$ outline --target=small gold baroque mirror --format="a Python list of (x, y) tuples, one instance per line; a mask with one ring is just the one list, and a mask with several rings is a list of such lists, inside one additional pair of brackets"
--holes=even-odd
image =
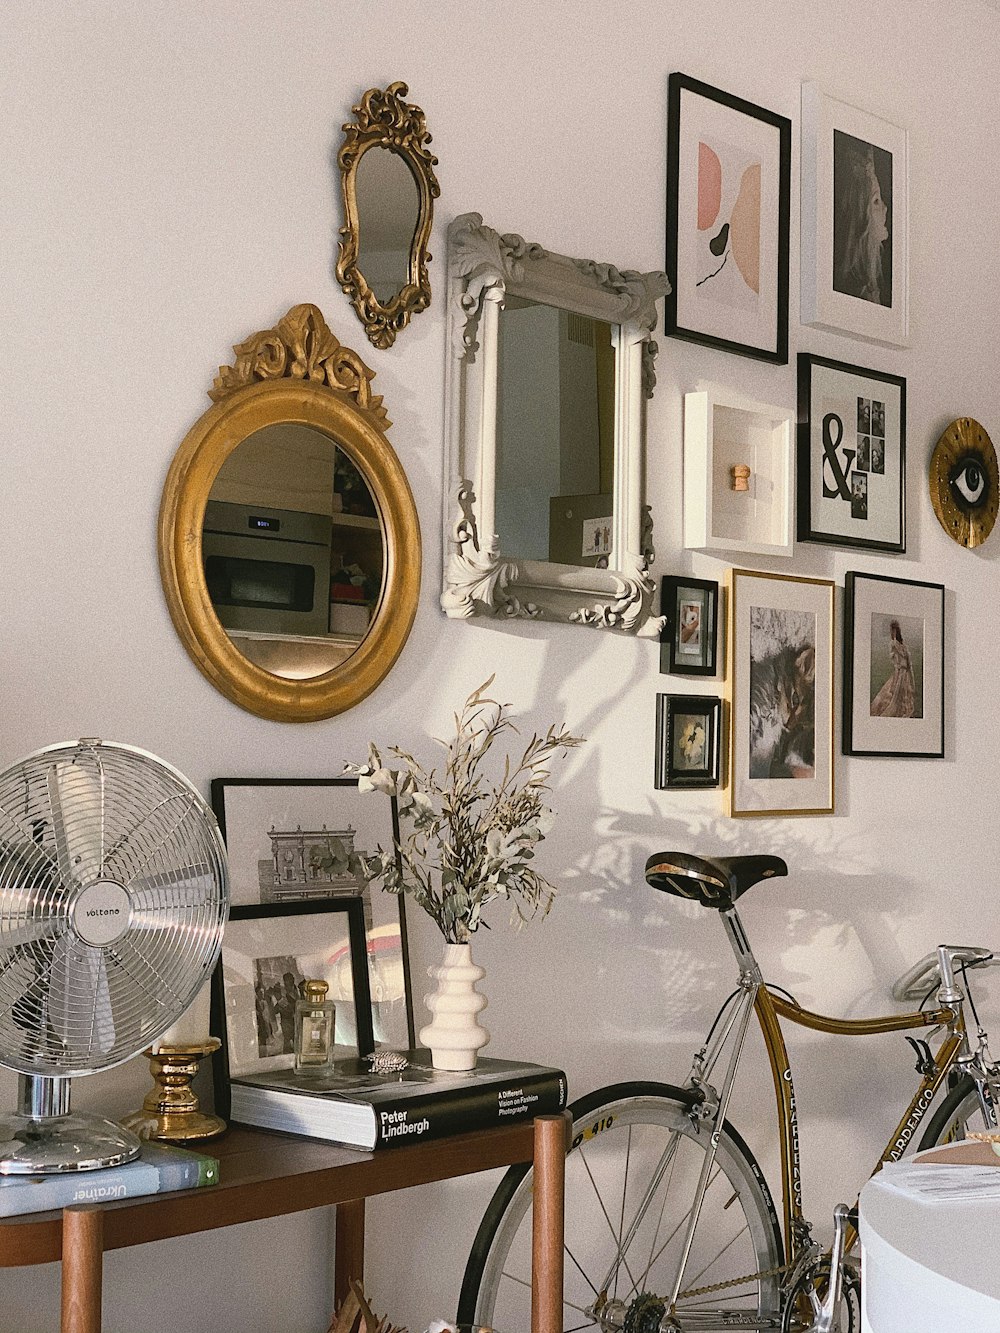
[(341, 228), (336, 275), (373, 344), (380, 349), (390, 348), (411, 317), (429, 306), (431, 293), (426, 266), (432, 258), (427, 248), (433, 217), (433, 201), (441, 192), (433, 169), (438, 160), (426, 147), (431, 141), (422, 109), (404, 100), (409, 90), (404, 82), (394, 82), (386, 90), (369, 89), (353, 109), (357, 120), (343, 125), (345, 138), (338, 154), (346, 224)]
[(173, 624), (197, 667), (229, 699), (258, 716), (281, 721), (311, 721), (333, 716), (357, 704), (383, 680), (403, 647), (415, 616), (420, 584), (420, 531), (412, 495), (401, 465), (385, 435), (390, 423), (380, 397), (371, 392), (372, 371), (331, 333), (316, 305), (296, 305), (276, 326), (237, 344), (235, 364), (221, 368), (209, 395), (215, 404), (191, 428), (172, 462), (164, 488), (159, 521), (160, 571)]

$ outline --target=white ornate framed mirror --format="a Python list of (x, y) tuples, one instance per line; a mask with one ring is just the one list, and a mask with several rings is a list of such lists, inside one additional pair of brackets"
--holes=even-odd
[(445, 563), (441, 606), (450, 617), (491, 616), (555, 620), (656, 637), (661, 621), (651, 616), (652, 521), (643, 497), (645, 402), (654, 390), (656, 302), (670, 289), (664, 272), (641, 273), (557, 255), (512, 234), (500, 235), (472, 213), (457, 217), (449, 229)]

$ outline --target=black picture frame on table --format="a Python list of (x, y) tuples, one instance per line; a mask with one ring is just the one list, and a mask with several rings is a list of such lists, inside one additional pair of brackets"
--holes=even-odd
[(655, 789), (660, 790), (671, 788), (710, 788), (720, 786), (720, 772), (722, 702), (720, 697), (699, 695), (694, 696), (659, 693), (657, 697)]
[[(289, 830), (320, 829), (322, 838), (345, 830), (355, 841), (363, 834), (373, 845), (358, 849), (353, 842), (349, 850), (374, 851), (376, 844), (386, 850), (399, 844), (399, 818), (396, 797), (377, 792), (361, 793), (357, 776), (325, 778), (216, 778), (211, 781), (211, 802), (229, 853), (231, 896), (234, 907), (263, 902), (258, 865), (277, 820), (288, 824)], [(410, 1048), (416, 1045), (405, 900), (403, 894), (391, 895), (377, 888), (369, 890), (368, 952), (371, 992), (389, 1018), (376, 1038), (393, 1047)], [(352, 887), (347, 877), (330, 874), (326, 891), (322, 875), (308, 884), (290, 885), (288, 898), (328, 901)], [(402, 1013), (396, 1013), (390, 1004), (397, 967), (403, 990)], [(393, 946), (393, 935), (398, 939), (398, 953)]]
[[(797, 361), (798, 409), (796, 503), (796, 536), (799, 541), (897, 553), (906, 551), (906, 378), (808, 353), (799, 353)], [(854, 478), (864, 477), (863, 507), (854, 493)], [(872, 435), (872, 422), (882, 430), (882, 436)], [(861, 429), (867, 419), (869, 430)]]
[[(671, 287), (665, 298), (664, 326), (666, 334), (747, 357), (786, 365), (788, 358), (789, 241), (791, 158), (791, 119), (676, 71), (670, 75), (668, 86), (666, 238), (666, 268)], [(685, 95), (704, 99), (777, 132), (776, 161), (768, 179), (776, 178), (776, 200), (770, 201), (771, 191), (763, 190), (764, 197), (774, 205), (766, 219), (759, 216), (761, 191), (758, 195), (759, 247), (773, 239), (774, 333), (770, 336), (771, 312), (760, 322), (765, 326), (757, 343), (688, 323), (688, 304), (698, 298), (685, 295), (716, 275), (712, 272), (688, 285), (687, 270), (680, 253), (683, 116)], [(731, 216), (722, 223), (717, 216), (710, 228), (696, 227), (705, 233), (705, 247), (709, 256), (730, 259)], [(772, 275), (772, 265), (760, 265), (758, 249), (758, 288), (761, 270)], [(727, 203), (732, 192), (720, 188), (720, 198)], [(725, 235), (718, 256), (712, 246), (718, 245), (725, 227)], [(697, 178), (691, 184), (697, 201), (699, 184)], [(746, 279), (743, 284), (753, 291)]]
[[(718, 601), (719, 585), (715, 581), (668, 575), (661, 578), (661, 613), (666, 619), (660, 635), (660, 674), (711, 676), (717, 675), (718, 641)], [(692, 624), (691, 615), (697, 616), (696, 634), (699, 651), (693, 652), (683, 637)]]
[(876, 757), (943, 758), (945, 750), (944, 722), (945, 586), (848, 570), (845, 575), (843, 650), (842, 752), (846, 755)]
[[(230, 908), (230, 923), (263, 920), (288, 920), (301, 917), (346, 915), (351, 966), (351, 980), (356, 1029), (357, 1054), (363, 1058), (375, 1049), (371, 994), (368, 974), (364, 909), (360, 898), (353, 897), (296, 903), (239, 905)], [(228, 1120), (231, 1105), (230, 1084), (231, 1077), (229, 1011), (226, 1001), (225, 965), (226, 937), (212, 979), (211, 1002), (211, 1030), (220, 1037), (221, 1045), (213, 1058), (214, 1099), (217, 1113)]]

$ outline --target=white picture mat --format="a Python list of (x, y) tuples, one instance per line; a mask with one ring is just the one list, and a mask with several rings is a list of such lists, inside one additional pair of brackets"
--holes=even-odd
[[(677, 213), (676, 319), (678, 327), (767, 350), (776, 349), (778, 333), (778, 278), (781, 140), (780, 129), (690, 90), (680, 89)], [(729, 145), (761, 162), (760, 290), (750, 310), (719, 303), (695, 285), (698, 253), (698, 145), (703, 142)]]
[[(908, 346), (910, 338), (909, 321), (909, 147), (907, 131), (874, 115), (824, 94), (816, 82), (802, 84), (801, 225), (801, 315), (802, 323), (892, 346)], [(834, 128), (892, 153), (892, 306), (886, 307), (838, 292), (833, 288), (833, 136)]]
[[(853, 749), (877, 752), (928, 754), (943, 750), (943, 590), (938, 586), (886, 581), (857, 575), (853, 582), (854, 595), (853, 690), (851, 716)], [(870, 710), (871, 617), (874, 612), (922, 619), (924, 626), (922, 672), (924, 717), (918, 718), (871, 717)]]
[(260, 1057), (255, 998), (255, 960), (289, 955), (295, 958), (308, 978), (326, 980), (330, 988), (328, 996), (336, 1006), (336, 1037), (339, 1044), (357, 1047), (347, 912), (265, 917), (247, 920), (230, 920), (226, 928), (222, 954), (229, 1069), (231, 1077), (293, 1067), (293, 1052)]
[[(894, 383), (813, 363), (810, 372), (809, 444), (810, 456), (810, 529), (849, 541), (858, 540), (900, 544), (904, 537), (903, 523), (905, 519), (900, 497), (903, 480), (901, 465), (902, 390)], [(844, 439), (852, 449), (857, 447), (857, 397), (879, 400), (885, 404), (885, 443), (884, 474), (868, 473), (868, 519), (852, 518), (850, 504), (840, 498), (827, 499), (822, 494), (824, 469), (823, 420), (827, 412), (835, 409), (843, 422)]]
[[(833, 583), (756, 575), (748, 571), (734, 570), (730, 586), (732, 663), (731, 678), (731, 815), (832, 813), (834, 801), (833, 757)], [(754, 605), (815, 614), (815, 776), (811, 778), (750, 778), (750, 610)]]

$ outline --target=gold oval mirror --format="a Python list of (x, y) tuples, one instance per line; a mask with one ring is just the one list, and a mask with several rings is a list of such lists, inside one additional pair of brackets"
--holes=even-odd
[(371, 394), (372, 373), (355, 353), (338, 342), (314, 305), (296, 306), (277, 326), (238, 344), (235, 366), (221, 368), (210, 396), (216, 404), (191, 428), (170, 467), (161, 504), (159, 528), (160, 569), (171, 617), (189, 654), (206, 677), (235, 703), (261, 716), (282, 721), (308, 721), (332, 716), (356, 704), (382, 681), (404, 645), (415, 615), (420, 583), (420, 533), (414, 502), (402, 468), (385, 434), (389, 422), (380, 397)]
[(346, 224), (341, 229), (336, 275), (364, 326), (369, 340), (380, 349), (389, 348), (412, 315), (426, 308), (432, 296), (426, 268), (431, 256), (427, 248), (432, 223), (433, 201), (441, 192), (433, 170), (438, 161), (425, 146), (431, 142), (422, 109), (406, 102), (407, 84), (396, 81), (385, 90), (369, 89), (353, 109), (357, 121), (344, 124), (345, 139), (338, 153)]

